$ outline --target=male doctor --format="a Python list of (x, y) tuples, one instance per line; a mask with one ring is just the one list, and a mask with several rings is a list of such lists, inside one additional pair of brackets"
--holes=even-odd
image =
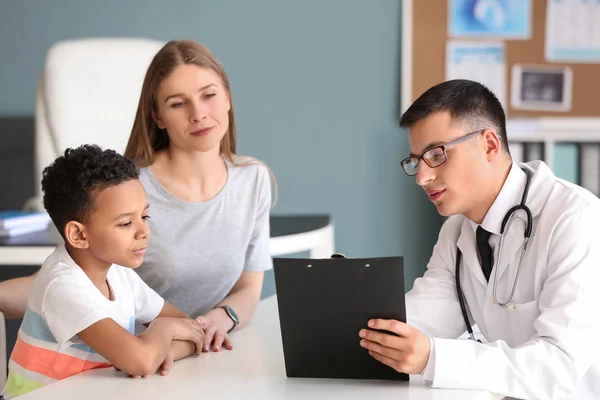
[[(481, 84), (466, 80), (453, 80), (436, 85), (420, 96), (402, 116), (400, 125), (409, 129), (410, 156), (401, 162), (405, 172), (416, 179), (440, 214), (449, 217), (443, 225), (424, 276), (416, 280), (406, 298), (407, 324), (390, 320), (372, 320), (359, 332), (360, 344), (376, 359), (402, 373), (421, 374), (433, 387), (486, 390), (506, 396), (528, 399), (600, 399), (600, 200), (585, 189), (560, 179), (541, 161), (519, 164), (512, 161), (509, 153), (503, 108), (494, 94)], [(516, 210), (502, 235), (502, 221), (512, 207), (521, 203), (526, 190), (525, 204), (531, 210), (531, 235), (525, 247), (527, 212)], [(484, 338), (483, 343), (459, 338), (472, 325), (477, 325)], [(461, 309), (456, 283), (457, 258), (460, 252), (458, 281), (464, 298), (465, 312)], [(533, 173), (527, 186), (527, 169)], [(368, 328), (393, 332), (395, 336)]]

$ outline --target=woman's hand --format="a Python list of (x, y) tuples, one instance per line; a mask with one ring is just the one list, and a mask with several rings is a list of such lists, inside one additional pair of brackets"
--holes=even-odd
[(197, 317), (196, 320), (204, 327), (205, 337), (204, 345), (202, 351), (208, 352), (212, 343), (213, 351), (218, 352), (223, 347), (229, 350), (233, 349), (232, 343), (227, 333), (234, 325), (233, 322), (222, 308), (217, 308), (202, 316)]

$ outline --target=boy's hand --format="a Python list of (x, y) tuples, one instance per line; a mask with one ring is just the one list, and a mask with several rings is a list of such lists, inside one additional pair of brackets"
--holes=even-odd
[[(174, 363), (174, 357), (171, 351), (169, 351), (166, 358), (160, 366), (157, 372), (162, 376), (167, 376), (170, 371)], [(130, 374), (130, 377), (135, 379), (146, 378), (150, 377), (150, 375), (146, 375), (142, 376), (139, 375), (135, 376), (131, 376)], [(120, 370), (115, 367), (119, 372)]]
[(173, 340), (186, 340), (195, 343), (195, 354), (200, 355), (202, 352), (203, 347), (205, 343), (205, 331), (203, 325), (194, 319), (188, 318), (172, 318), (175, 322), (175, 329), (173, 335)]
[(204, 326), (205, 336), (205, 343), (203, 349), (204, 352), (208, 352), (211, 344), (213, 345), (213, 351), (218, 352), (222, 346), (229, 350), (233, 350), (233, 346), (227, 332), (233, 326), (233, 322), (221, 308), (219, 308), (211, 311), (204, 316), (200, 316), (195, 319)]
[[(181, 340), (173, 340), (170, 349), (166, 355), (165, 359), (158, 368), (156, 372), (163, 376), (168, 375), (175, 361), (188, 357), (189, 355), (193, 353), (196, 347), (194, 343), (189, 341)], [(147, 378), (149, 375), (145, 376), (131, 376), (134, 378)]]
[(170, 329), (172, 333), (172, 340), (176, 340), (189, 341), (195, 343), (195, 354), (200, 355), (202, 352), (203, 347), (205, 343), (205, 336), (204, 327), (196, 320), (189, 318), (167, 317), (162, 317), (155, 320), (150, 324), (155, 324), (166, 325), (168, 329)]
[(159, 368), (158, 372), (159, 372), (161, 376), (167, 376), (170, 371), (173, 365), (175, 359), (173, 354), (172, 351), (169, 351), (165, 360), (161, 365)]
[[(160, 366), (157, 372), (162, 376), (167, 376), (170, 371), (174, 363), (174, 357), (173, 352), (169, 351), (166, 358)], [(143, 376), (130, 376), (135, 379), (143, 378), (147, 378), (151, 375), (147, 375)]]

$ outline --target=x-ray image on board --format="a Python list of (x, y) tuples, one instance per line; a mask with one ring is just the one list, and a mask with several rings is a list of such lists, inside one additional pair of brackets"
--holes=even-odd
[(514, 109), (542, 110), (559, 111), (569, 111), (571, 108), (572, 96), (572, 73), (570, 68), (566, 67), (526, 66), (516, 64), (513, 67), (512, 72), (511, 103)]

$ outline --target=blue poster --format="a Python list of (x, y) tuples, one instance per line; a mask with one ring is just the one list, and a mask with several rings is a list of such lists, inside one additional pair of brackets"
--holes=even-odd
[(455, 37), (499, 37), (517, 39), (529, 39), (531, 35), (531, 0), (450, 0), (449, 9), (449, 35)]

